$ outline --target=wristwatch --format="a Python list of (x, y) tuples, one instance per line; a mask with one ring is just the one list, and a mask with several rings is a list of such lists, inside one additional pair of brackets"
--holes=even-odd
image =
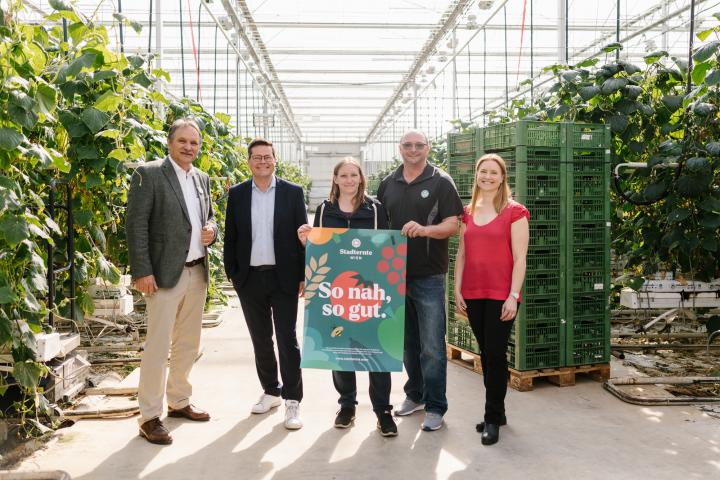
[(516, 300), (516, 301), (519, 300), (520, 296), (519, 292), (510, 292), (510, 294), (508, 294)]

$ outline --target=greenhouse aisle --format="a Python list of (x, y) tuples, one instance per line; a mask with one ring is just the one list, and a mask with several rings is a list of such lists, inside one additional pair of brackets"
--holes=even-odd
[[(293, 433), (283, 428), (281, 408), (267, 415), (250, 415), (249, 410), (259, 394), (250, 340), (240, 308), (232, 304), (219, 327), (204, 330), (204, 354), (193, 369), (194, 403), (209, 410), (213, 419), (207, 424), (167, 419), (175, 443), (167, 447), (152, 445), (137, 436), (137, 418), (105, 421), (83, 421), (61, 432), (59, 438), (21, 464), (19, 470), (65, 470), (75, 479), (221, 479), (325, 479), (434, 478), (475, 479), (490, 475), (495, 479), (524, 478), (638, 479), (717, 478), (720, 474), (720, 432), (717, 419), (709, 417), (694, 407), (642, 407), (625, 404), (603, 390), (599, 383), (581, 377), (575, 387), (561, 388), (539, 381), (534, 391), (522, 393), (509, 389), (507, 405), (510, 425), (502, 428), (500, 444), (484, 448), (473, 426), (480, 418), (483, 393), (481, 376), (454, 364), (448, 365), (448, 393), (450, 408), (446, 417), (446, 428), (429, 434), (418, 430), (423, 417), (419, 413), (399, 421), (399, 436), (387, 439), (377, 433), (367, 394), (367, 375), (359, 375), (359, 414), (353, 429), (339, 430), (332, 427), (337, 400), (328, 371), (304, 370), (305, 398), (300, 409), (306, 427)], [(397, 405), (402, 399), (403, 374), (393, 374), (393, 400)], [(613, 364), (613, 376), (625, 373), (623, 365)]]

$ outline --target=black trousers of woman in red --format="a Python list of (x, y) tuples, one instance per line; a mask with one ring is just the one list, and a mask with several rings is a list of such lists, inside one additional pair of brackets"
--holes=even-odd
[(488, 299), (466, 299), (468, 319), (479, 346), (483, 375), (483, 380), (486, 391), (484, 422), (499, 425), (504, 425), (506, 421), (504, 400), (507, 392), (508, 368), (506, 355), (509, 336), (515, 319), (502, 322), (500, 318), (504, 301)]

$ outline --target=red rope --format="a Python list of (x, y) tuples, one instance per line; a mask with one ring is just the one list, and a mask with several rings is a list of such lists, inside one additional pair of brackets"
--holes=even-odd
[(525, 26), (526, 9), (527, 5), (527, 0), (524, 0), (521, 29), (520, 46), (516, 80), (516, 84), (520, 83), (519, 82), (519, 78), (521, 59), (522, 58), (523, 42)]
[(199, 101), (202, 102), (201, 84), (200, 77), (200, 71), (198, 61), (198, 54), (195, 41), (193, 25), (192, 16), (191, 4), (190, 0), (187, 0), (188, 8), (189, 24), (190, 28), (193, 51), (194, 61), (195, 61), (196, 73), (197, 85)]

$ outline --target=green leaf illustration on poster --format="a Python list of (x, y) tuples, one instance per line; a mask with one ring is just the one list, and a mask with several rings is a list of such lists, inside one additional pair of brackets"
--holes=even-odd
[(378, 230), (314, 228), (308, 237), (305, 273), (305, 314), (302, 367), (351, 371), (402, 371), (405, 301), (405, 275), (407, 248), (406, 240), (397, 230)]

